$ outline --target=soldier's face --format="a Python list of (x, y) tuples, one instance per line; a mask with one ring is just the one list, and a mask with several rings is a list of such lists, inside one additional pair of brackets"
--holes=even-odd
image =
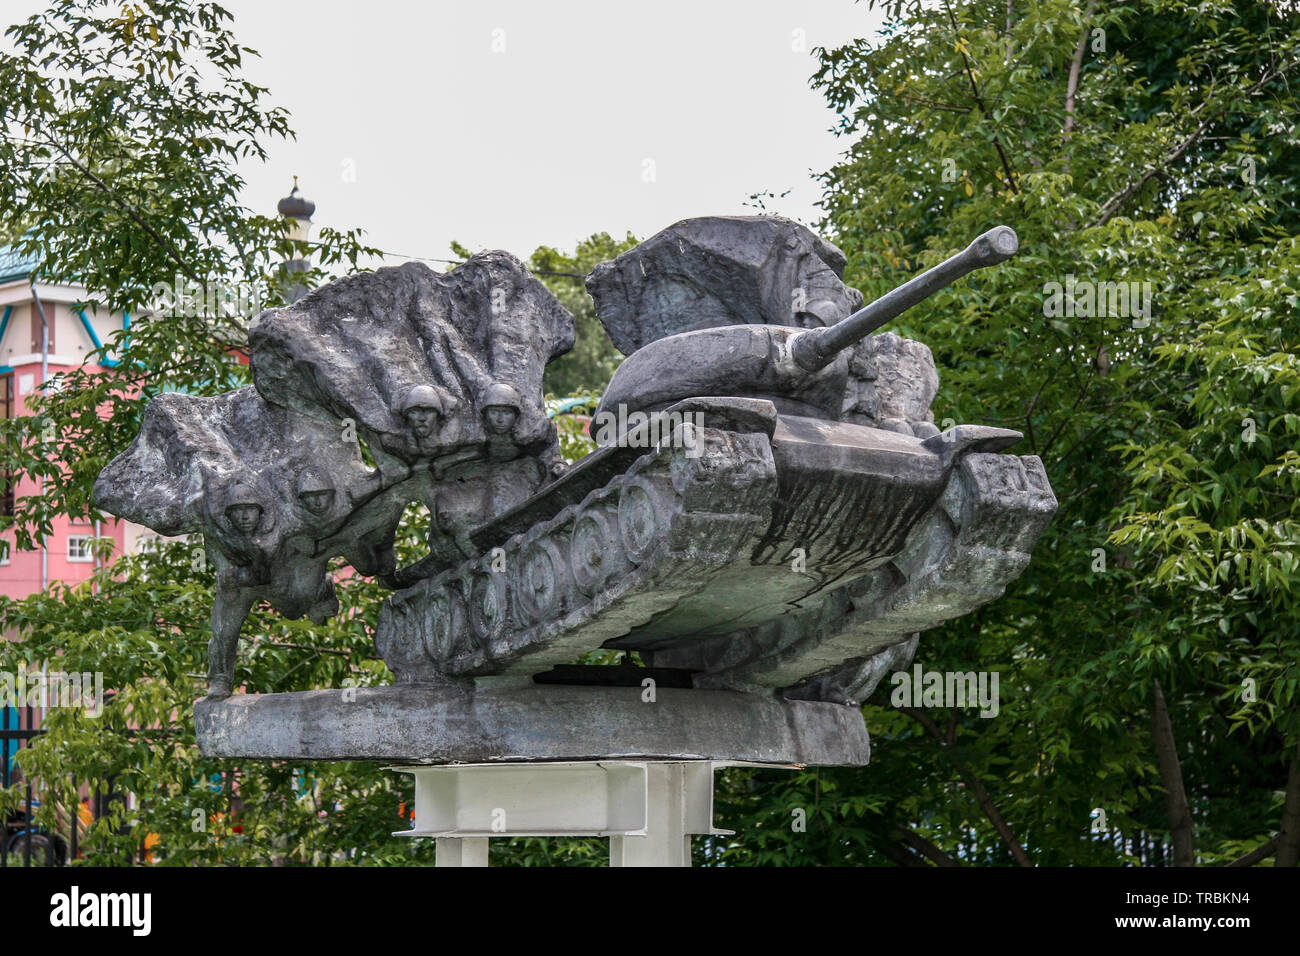
[(227, 516), (238, 531), (245, 534), (251, 533), (259, 526), (263, 508), (256, 504), (239, 504), (228, 507), (226, 512)]
[(298, 497), (305, 508), (310, 512), (317, 515), (323, 514), (333, 503), (334, 492), (330, 490), (302, 492)]
[(490, 406), (485, 411), (485, 417), (488, 430), (497, 434), (503, 434), (509, 432), (513, 427), (518, 414), (514, 409), (506, 406)]
[(409, 427), (415, 435), (422, 438), (427, 437), (432, 433), (437, 420), (437, 413), (433, 408), (419, 407), (408, 409), (406, 416)]

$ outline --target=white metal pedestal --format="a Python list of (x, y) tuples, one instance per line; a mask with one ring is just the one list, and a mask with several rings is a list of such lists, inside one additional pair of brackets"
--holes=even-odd
[(586, 761), (578, 762), (483, 764), (391, 768), (415, 776), (415, 818), (413, 828), (394, 835), (436, 838), (436, 866), (488, 866), (488, 838), (523, 836), (595, 836), (610, 837), (610, 866), (690, 866), (690, 836), (698, 834), (729, 835), (734, 832), (713, 827), (713, 770), (727, 766), (757, 766), (753, 764), (711, 761)]
[(488, 838), (443, 838), (436, 838), (436, 850), (435, 867), (488, 867)]

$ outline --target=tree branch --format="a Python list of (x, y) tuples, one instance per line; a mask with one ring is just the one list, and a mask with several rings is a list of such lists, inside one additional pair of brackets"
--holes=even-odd
[[(1180, 159), (1227, 106), (1226, 104), (1219, 110), (1210, 114), (1166, 157), (1149, 166), (1137, 180), (1131, 180), (1103, 203), (1097, 218), (1089, 224), (1089, 228), (1105, 225), (1133, 195), (1166, 166)], [(1228, 103), (1237, 102), (1242, 96), (1251, 96), (1273, 80), (1300, 65), (1300, 60), (1266, 73), (1262, 79), (1244, 92), (1231, 98)], [(1193, 111), (1193, 115), (1209, 103), (1208, 99)]]
[(1086, 52), (1090, 21), (1096, 5), (1096, 0), (1090, 0), (1082, 16), (1083, 31), (1072, 59), (1068, 78), (1065, 102), (1065, 112), (1064, 135), (1068, 138), (1075, 125), (1075, 101), (1083, 58)]
[(998, 807), (969, 766), (953, 755), (945, 741), (943, 733), (933, 720), (920, 711), (913, 708), (897, 708), (919, 722), (947, 753), (954, 766), (965, 780), (977, 802), (997, 831), (1019, 865), (1032, 868), (1032, 862), (1002, 815)]
[[(964, 71), (981, 114), (987, 117), (989, 112), (974, 78), (971, 65), (962, 43), (957, 24), (949, 3), (945, 0), (945, 8), (947, 12), (964, 66)], [(992, 141), (1000, 159), (1006, 178), (1007, 183), (1013, 194), (1019, 193), (1009, 162), (998, 137), (994, 134)]]
[(913, 853), (908, 851), (900, 840), (885, 845), (880, 849), (884, 855), (900, 867), (917, 868), (930, 868)]
[(1005, 32), (1007, 39), (1006, 61), (1008, 65), (1012, 62), (1012, 40), (1014, 5), (1014, 0), (1007, 0), (1006, 4), (1005, 27)]
[(69, 163), (85, 176), (151, 237), (157, 242), (162, 249), (190, 279), (203, 286), (204, 282), (181, 256), (173, 244), (160, 234), (136, 212), (136, 210), (123, 200), (101, 179), (69, 153), (60, 143), (46, 136), (47, 144), (57, 149), (67, 158)]
[(1162, 783), (1166, 793), (1166, 804), (1173, 846), (1175, 866), (1195, 866), (1195, 857), (1193, 839), (1193, 826), (1171, 722), (1165, 698), (1160, 683), (1156, 679), (1154, 687), (1154, 700), (1152, 712), (1152, 726)]
[(1247, 867), (1252, 866), (1272, 855), (1277, 848), (1280, 841), (1280, 833), (1257, 848), (1242, 856), (1226, 864), (1227, 867)]
[(906, 845), (942, 867), (956, 867), (960, 865), (958, 861), (931, 842), (913, 831), (895, 824), (892, 831), (898, 842)]

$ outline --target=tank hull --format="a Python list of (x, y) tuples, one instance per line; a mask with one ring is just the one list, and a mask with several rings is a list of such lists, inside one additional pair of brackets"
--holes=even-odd
[(865, 426), (778, 413), (772, 403), (754, 399), (696, 399), (704, 426), (685, 422), (650, 449), (607, 448), (584, 460), (565, 478), (473, 535), (484, 554), (392, 596), (381, 612), (375, 645), (401, 681), (424, 681), (504, 675), (533, 676), (600, 647), (640, 651), (649, 664), (687, 671), (696, 686), (779, 690), (797, 698), (845, 700), (862, 691), (866, 663), (925, 629), (996, 598), (1021, 569), (1056, 506), (1038, 458), (989, 453), (1019, 437), (1012, 432), (963, 426), (928, 441)]

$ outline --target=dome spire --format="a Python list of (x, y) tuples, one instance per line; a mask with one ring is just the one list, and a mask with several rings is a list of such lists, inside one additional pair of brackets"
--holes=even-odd
[(316, 209), (315, 203), (301, 196), (297, 174), (293, 178), (293, 186), (288, 196), (281, 199), (277, 206), (277, 210), (281, 216), (309, 222)]

